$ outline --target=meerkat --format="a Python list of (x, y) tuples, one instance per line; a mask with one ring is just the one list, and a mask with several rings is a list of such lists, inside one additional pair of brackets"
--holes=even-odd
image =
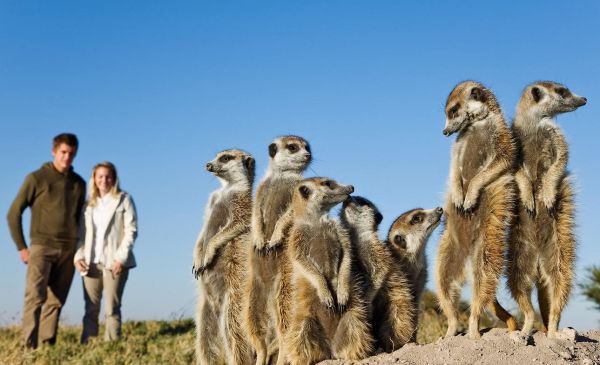
[(576, 244), (574, 232), (574, 209), (573, 192), (566, 169), (568, 157), (568, 145), (560, 129), (553, 120), (556, 115), (573, 111), (587, 103), (587, 99), (573, 93), (563, 85), (553, 82), (537, 82), (526, 87), (519, 101), (512, 129), (520, 151), (515, 176), (519, 192), (518, 214), (512, 225), (509, 243), (508, 268), (508, 284), (512, 294), (524, 314), (523, 335), (530, 335), (533, 329), (534, 311), (531, 301), (532, 286), (537, 286), (540, 312), (549, 337), (555, 337), (562, 311), (569, 297), (572, 286)]
[(197, 364), (248, 364), (252, 362), (251, 348), (246, 339), (242, 316), (244, 288), (241, 284), (246, 276), (247, 264), (246, 252), (249, 238), (252, 206), (252, 186), (254, 178), (255, 162), (251, 155), (241, 150), (224, 150), (206, 165), (206, 169), (220, 180), (222, 186), (211, 194), (205, 210), (203, 226), (195, 245), (194, 254), (193, 273), (199, 281), (199, 292), (196, 317), (197, 338), (196, 343), (196, 352)]
[(295, 189), (290, 209), (293, 219), (287, 244), (287, 252), (292, 264), (292, 284), (294, 301), (292, 306), (289, 327), (285, 334), (288, 345), (288, 360), (293, 364), (311, 364), (326, 359), (362, 359), (372, 352), (374, 341), (368, 321), (368, 306), (358, 283), (352, 280), (352, 252), (350, 239), (347, 232), (338, 221), (331, 217), (328, 213), (331, 208), (346, 199), (354, 190), (352, 186), (340, 184), (330, 178), (316, 178), (304, 179)]
[(253, 249), (250, 253), (250, 272), (247, 279), (246, 290), (247, 301), (244, 307), (246, 320), (250, 341), (256, 353), (256, 365), (266, 365), (269, 361), (269, 345), (275, 340), (278, 344), (277, 364), (283, 365), (285, 360), (285, 345), (281, 333), (288, 324), (287, 313), (278, 310), (276, 299), (284, 301), (289, 290), (280, 280), (282, 267), (288, 265), (286, 255), (281, 253), (285, 251), (285, 240), (279, 239), (276, 245), (270, 245), (271, 237), (278, 221), (284, 214), (291, 203), (294, 186), (303, 179), (302, 174), (311, 162), (312, 157), (309, 143), (304, 138), (289, 135), (275, 139), (268, 147), (270, 160), (268, 169), (257, 190), (252, 215), (252, 245)]
[[(446, 201), (446, 222), (439, 247), (436, 265), (436, 280), (439, 303), (448, 320), (447, 336), (456, 335), (458, 327), (458, 306), (461, 288), (466, 274), (470, 274), (473, 286), (467, 335), (472, 339), (480, 338), (479, 321), (483, 310), (487, 307), (499, 317), (508, 313), (498, 313), (495, 299), (497, 286), (504, 265), (506, 235), (514, 207), (514, 181), (511, 171), (515, 162), (515, 145), (499, 105), (491, 91), (478, 82), (465, 81), (454, 88), (448, 97), (445, 108), (446, 124), (443, 134), (447, 136), (458, 133), (453, 147), (449, 178), (449, 189)], [(470, 273), (466, 273), (465, 266), (470, 263)]]
[(370, 316), (373, 327), (373, 333), (379, 346), (387, 352), (391, 352), (398, 349), (413, 338), (415, 333), (414, 308), (410, 288), (402, 267), (397, 265), (388, 246), (378, 238), (378, 227), (384, 217), (372, 202), (362, 197), (354, 196), (345, 200), (340, 213), (340, 219), (343, 225), (349, 232), (357, 268), (354, 278), (364, 277), (365, 294), (367, 302), (371, 310)]
[(394, 220), (388, 232), (387, 238), (388, 244), (394, 255), (395, 260), (400, 263), (408, 279), (414, 308), (415, 308), (413, 320), (416, 326), (418, 323), (419, 307), (421, 296), (425, 287), (428, 275), (427, 270), (427, 260), (425, 252), (425, 248), (428, 240), (435, 228), (440, 224), (443, 213), (443, 208), (438, 207), (436, 208), (427, 210), (420, 208), (410, 210), (402, 214)]

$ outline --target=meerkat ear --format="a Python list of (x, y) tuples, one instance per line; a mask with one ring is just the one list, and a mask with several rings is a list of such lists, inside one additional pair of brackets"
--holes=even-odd
[(542, 91), (537, 87), (533, 87), (531, 90), (531, 94), (533, 98), (533, 100), (537, 103), (541, 100), (542, 96)]
[(473, 99), (483, 103), (486, 102), (487, 98), (485, 93), (484, 90), (479, 87), (474, 87), (471, 91), (471, 96)]
[(276, 155), (277, 151), (277, 145), (275, 143), (271, 143), (268, 148), (269, 150), (269, 156), (272, 158)]
[(302, 186), (298, 187), (300, 188), (298, 189), (302, 197), (306, 200), (307, 200), (310, 195), (311, 191), (307, 186), (302, 185)]
[(254, 171), (255, 167), (255, 160), (253, 157), (249, 156), (245, 156), (243, 160), (244, 165), (248, 171)]
[(394, 236), (393, 242), (397, 245), (404, 249), (406, 249), (406, 241), (403, 235), (398, 234)]
[(378, 225), (382, 222), (383, 218), (382, 214), (378, 212), (375, 215), (375, 219), (376, 225)]

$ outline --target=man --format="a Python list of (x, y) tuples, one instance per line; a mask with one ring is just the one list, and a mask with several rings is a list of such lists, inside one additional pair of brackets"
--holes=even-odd
[[(22, 327), (26, 348), (36, 348), (39, 343), (55, 344), (59, 317), (68, 294), (74, 273), (73, 258), (79, 236), (79, 224), (81, 213), (85, 200), (85, 181), (73, 171), (72, 164), (78, 149), (78, 140), (74, 134), (64, 133), (54, 137), (52, 151), (53, 161), (46, 163), (40, 168), (27, 176), (7, 215), (8, 223), (11, 235), (18, 249), (21, 260), (27, 265), (26, 285)], [(26, 244), (22, 227), (22, 213), (27, 207), (31, 207), (30, 248)]]

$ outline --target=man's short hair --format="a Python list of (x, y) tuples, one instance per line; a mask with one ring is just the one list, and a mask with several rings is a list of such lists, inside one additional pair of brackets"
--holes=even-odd
[(78, 148), (78, 140), (76, 135), (71, 133), (62, 133), (54, 137), (53, 142), (53, 150), (54, 150), (59, 147), (63, 143), (71, 147)]

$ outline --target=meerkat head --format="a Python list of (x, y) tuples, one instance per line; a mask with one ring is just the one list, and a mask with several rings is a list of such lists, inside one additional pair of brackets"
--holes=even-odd
[(421, 208), (417, 208), (406, 212), (399, 216), (392, 224), (388, 233), (388, 241), (391, 248), (398, 252), (411, 255), (415, 255), (422, 251), (430, 235), (439, 224), (444, 210), (440, 207), (432, 209), (426, 210)]
[(549, 81), (543, 81), (541, 82), (536, 82), (526, 87), (522, 95), (517, 108), (517, 113), (526, 113), (538, 117), (535, 119), (552, 118), (561, 113), (569, 112), (573, 111), (587, 103), (586, 97), (579, 96), (571, 92), (568, 88), (561, 84)]
[(303, 172), (308, 166), (312, 159), (311, 149), (309, 143), (301, 137), (289, 135), (275, 139), (269, 146), (270, 168), (279, 171), (296, 171)]
[(500, 113), (500, 108), (498, 103), (492, 92), (480, 83), (472, 81), (465, 81), (456, 86), (448, 96), (445, 108), (446, 122), (443, 132), (444, 136), (449, 136), (456, 132), (460, 132), (465, 130), (474, 123), (486, 119), (490, 113)]
[(354, 191), (353, 185), (343, 185), (338, 183), (332, 179), (320, 177), (305, 179), (298, 183), (296, 186), (292, 200), (292, 206), (294, 211), (298, 213), (303, 210), (317, 214), (326, 214), (331, 208), (347, 199), (350, 194)]
[(251, 185), (254, 179), (255, 171), (255, 160), (250, 154), (241, 150), (229, 149), (218, 153), (214, 159), (206, 164), (206, 169), (214, 175), (218, 177), (221, 181), (229, 183), (247, 182)]
[(360, 232), (377, 232), (379, 225), (384, 218), (376, 206), (369, 200), (359, 196), (350, 196), (344, 201), (340, 215), (341, 221)]

